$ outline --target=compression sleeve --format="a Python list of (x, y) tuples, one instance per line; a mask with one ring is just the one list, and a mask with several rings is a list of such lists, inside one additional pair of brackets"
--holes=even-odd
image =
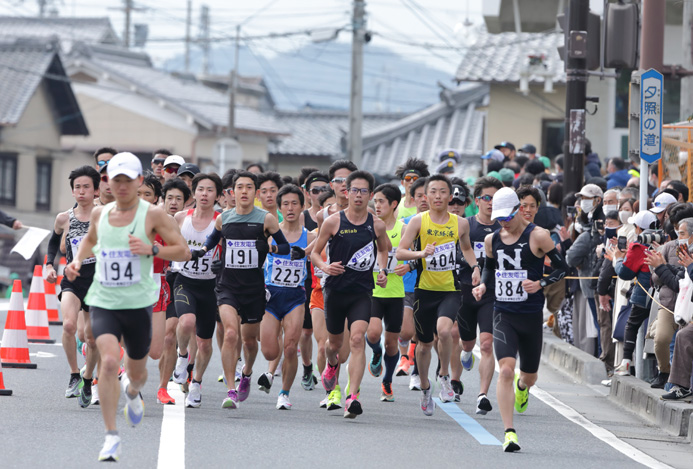
[(563, 278), (568, 270), (568, 265), (563, 257), (555, 247), (554, 249), (547, 254), (554, 270), (545, 278), (540, 281), (542, 288), (557, 282)]
[(497, 266), (497, 262), (496, 258), (490, 257), (486, 257), (481, 275), (481, 283), (488, 285), (493, 285), (495, 281), (495, 271)]
[(277, 245), (277, 250), (276, 254), (285, 255), (290, 253), (290, 246), (289, 242), (288, 242), (280, 229), (275, 233), (271, 235), (276, 243)]
[(50, 239), (48, 244), (47, 253), (47, 264), (54, 265), (55, 259), (56, 256), (60, 247), (61, 235), (59, 235), (54, 231), (53, 231)]
[(214, 249), (217, 245), (221, 239), (222, 235), (220, 231), (214, 228), (213, 232), (208, 236), (203, 247), (208, 252)]

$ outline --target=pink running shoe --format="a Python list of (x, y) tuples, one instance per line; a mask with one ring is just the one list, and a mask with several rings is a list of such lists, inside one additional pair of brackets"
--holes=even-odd
[(250, 390), (251, 382), (250, 376), (242, 376), (241, 380), (238, 387), (238, 401), (241, 402), (245, 401), (248, 398)]
[(335, 388), (336, 382), (336, 376), (338, 365), (334, 366), (330, 365), (328, 361), (321, 376), (321, 380), (323, 387), (327, 392), (331, 392)]

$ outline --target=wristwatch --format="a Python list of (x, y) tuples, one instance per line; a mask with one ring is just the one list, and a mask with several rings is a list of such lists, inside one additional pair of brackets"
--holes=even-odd
[(539, 282), (539, 285), (543, 288), (544, 288), (548, 285), (545, 279), (541, 279)]
[(386, 269), (382, 269), (379, 271), (383, 273), (387, 276), (389, 273), (390, 272)]
[(159, 252), (159, 247), (155, 245), (153, 245), (152, 248), (152, 256), (156, 256)]

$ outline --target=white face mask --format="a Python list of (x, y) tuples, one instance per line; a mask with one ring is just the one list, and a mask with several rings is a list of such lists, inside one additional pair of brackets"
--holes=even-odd
[(632, 211), (620, 211), (619, 214), (619, 219), (623, 224), (627, 224), (630, 217), (632, 217), (633, 213)]
[(677, 241), (678, 245), (681, 246), (688, 246), (688, 239), (686, 239), (678, 238)]
[(580, 201), (580, 206), (583, 212), (587, 213), (591, 212), (594, 206), (594, 201), (589, 199), (584, 199)]
[(603, 207), (603, 211), (605, 215), (613, 211), (618, 211), (618, 204), (615, 204), (611, 205), (604, 205)]

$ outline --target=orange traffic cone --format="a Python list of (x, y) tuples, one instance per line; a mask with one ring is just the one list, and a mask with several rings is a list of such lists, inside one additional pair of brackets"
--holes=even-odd
[(56, 292), (56, 288), (55, 284), (44, 280), (45, 300), (46, 301), (47, 317), (50, 325), (61, 325), (63, 324), (60, 318), (58, 310), (58, 301)]
[(12, 395), (12, 390), (6, 389), (5, 390), (4, 384), (2, 370), (0, 366), (0, 396), (8, 396)]
[(37, 365), (30, 362), (24, 310), (22, 288), (20, 280), (15, 279), (10, 299), (9, 308), (4, 331), (2, 338), (2, 344), (0, 348), (0, 360), (3, 367), (11, 367), (36, 369)]
[(27, 335), (29, 342), (36, 343), (56, 343), (50, 337), (48, 319), (44, 289), (44, 281), (42, 277), (42, 265), (36, 265), (34, 269), (29, 295), (26, 314), (26, 319)]

